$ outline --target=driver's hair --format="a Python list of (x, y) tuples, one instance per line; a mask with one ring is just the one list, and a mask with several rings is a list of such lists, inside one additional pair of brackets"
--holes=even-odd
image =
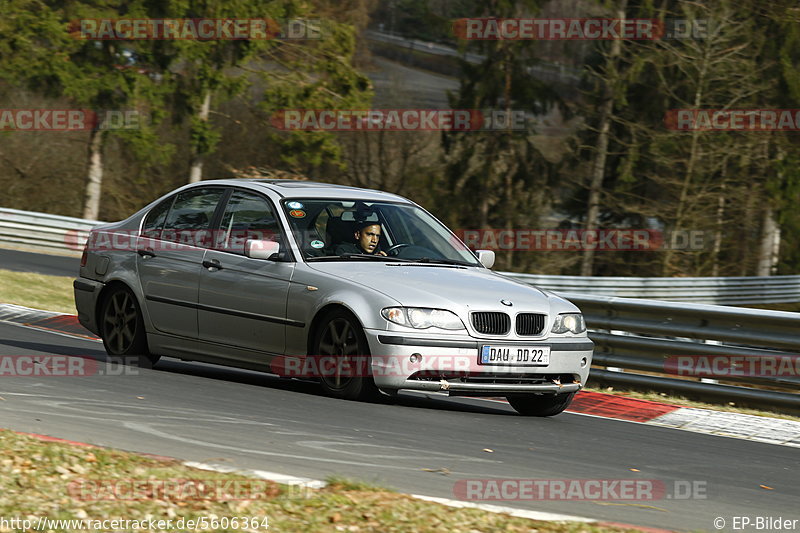
[(379, 221), (369, 221), (363, 220), (365, 221), (360, 221), (356, 224), (354, 232), (360, 232), (365, 228), (376, 225), (380, 227), (381, 227), (381, 225)]

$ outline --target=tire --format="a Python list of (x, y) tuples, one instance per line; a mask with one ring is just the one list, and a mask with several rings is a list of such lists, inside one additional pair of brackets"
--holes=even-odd
[(531, 416), (544, 417), (557, 415), (564, 411), (571, 403), (575, 395), (574, 391), (573, 393), (550, 395), (507, 396), (508, 403), (520, 414), (524, 416)]
[(160, 357), (149, 353), (143, 318), (138, 302), (134, 294), (127, 287), (116, 287), (110, 291), (103, 300), (100, 318), (101, 336), (105, 350), (110, 357), (121, 359), (125, 363), (149, 368), (156, 364)]
[[(322, 372), (319, 379), (322, 389), (329, 395), (340, 399), (370, 401), (377, 401), (381, 395), (369, 373), (371, 369), (371, 363), (368, 343), (362, 327), (356, 318), (350, 313), (342, 309), (335, 309), (325, 315), (315, 333), (313, 344), (313, 356), (321, 356), (326, 359), (331, 357), (337, 360), (334, 373)], [(348, 375), (341, 375), (338, 371), (348, 367), (356, 371), (343, 371)], [(355, 364), (345, 365), (346, 359), (354, 357)]]

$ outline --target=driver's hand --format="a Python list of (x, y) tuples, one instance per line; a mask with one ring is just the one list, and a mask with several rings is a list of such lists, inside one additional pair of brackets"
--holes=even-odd
[(387, 254), (383, 251), (378, 251), (375, 255), (383, 256), (387, 256)]

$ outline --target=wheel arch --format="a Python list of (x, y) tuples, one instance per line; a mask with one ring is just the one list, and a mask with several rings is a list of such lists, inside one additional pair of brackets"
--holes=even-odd
[(364, 325), (355, 312), (344, 304), (339, 302), (333, 302), (327, 304), (320, 308), (314, 316), (309, 326), (307, 338), (306, 342), (307, 354), (312, 355), (314, 339), (322, 323), (323, 318), (333, 310), (342, 310), (351, 316), (363, 330), (364, 329)]
[(131, 288), (129, 284), (124, 281), (118, 279), (114, 279), (107, 283), (105, 285), (98, 294), (97, 300), (97, 304), (95, 307), (95, 319), (101, 336), (103, 331), (102, 318), (102, 312), (107, 298), (116, 288), (123, 288), (129, 291), (134, 297), (139, 305), (140, 311), (143, 312), (143, 307), (142, 303), (138, 298), (135, 291)]

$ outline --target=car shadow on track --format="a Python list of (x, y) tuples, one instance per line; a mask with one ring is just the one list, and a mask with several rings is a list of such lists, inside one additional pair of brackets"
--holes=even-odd
[(485, 402), (486, 401), (468, 397), (452, 397), (436, 396), (424, 394), (408, 393), (404, 392), (397, 396), (394, 403), (411, 408), (430, 409), (499, 415), (519, 416), (511, 407), (506, 404)]
[[(155, 366), (154, 370), (238, 383), (287, 391), (324, 398), (326, 398), (320, 387), (315, 381), (284, 378), (272, 374), (209, 364), (183, 361), (163, 357)], [(518, 416), (511, 408), (502, 404), (494, 404), (480, 405), (472, 402), (480, 401), (466, 398), (452, 398), (402, 393), (393, 397), (384, 397), (376, 403), (389, 407), (393, 405), (412, 408), (472, 413)], [(337, 402), (342, 400), (330, 399)]]
[[(184, 361), (171, 358), (163, 358), (151, 369), (155, 371), (180, 374), (274, 389), (324, 398), (326, 396), (315, 381), (285, 378), (268, 373), (210, 364)], [(478, 404), (479, 400), (464, 398), (452, 398), (427, 394), (414, 394), (402, 393), (392, 397), (384, 397), (376, 403), (388, 406), (392, 405), (418, 409), (516, 416), (516, 413), (507, 406), (498, 403), (496, 407), (489, 402)], [(4, 339), (3, 345), (46, 354), (85, 358), (108, 363), (112, 362), (103, 349), (94, 349), (83, 347), (10, 339)], [(333, 399), (329, 401), (341, 401)]]
[(102, 348), (98, 349), (88, 349), (85, 347), (67, 346), (63, 345), (12, 339), (3, 339), (2, 344), (5, 346), (11, 346), (31, 351), (42, 352), (46, 354), (71, 356), (88, 358), (100, 361), (106, 361), (107, 357), (106, 353)]

